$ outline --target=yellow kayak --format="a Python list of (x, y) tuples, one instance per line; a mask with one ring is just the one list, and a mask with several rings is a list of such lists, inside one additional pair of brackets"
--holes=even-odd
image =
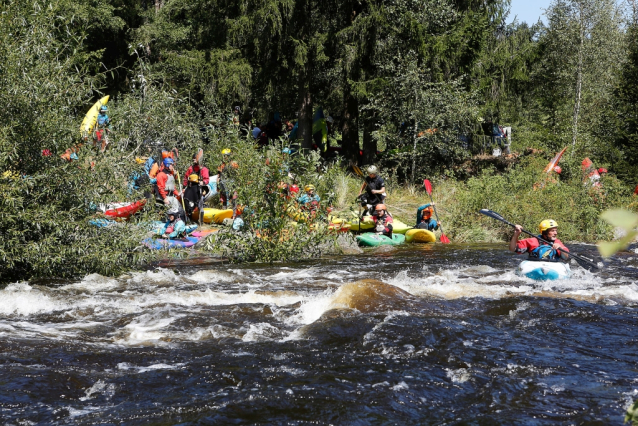
[[(374, 222), (371, 216), (364, 216), (363, 220), (360, 224), (359, 218), (353, 219), (348, 221), (344, 219), (333, 217), (329, 217), (330, 221), (333, 226), (337, 225), (355, 232), (361, 231), (372, 230), (374, 227)], [(401, 221), (397, 219), (393, 219), (393, 233), (404, 234), (412, 228)]]
[(100, 108), (104, 105), (106, 105), (110, 97), (107, 95), (95, 103), (89, 110), (86, 114), (84, 119), (80, 127), (81, 136), (86, 139), (93, 130), (97, 122), (97, 117), (99, 114)]
[(405, 234), (406, 242), (411, 243), (428, 243), (435, 242), (436, 238), (435, 234), (431, 231), (424, 229), (409, 229)]
[[(231, 209), (222, 210), (213, 208), (204, 208), (204, 215), (203, 219), (204, 223), (213, 223), (222, 224), (224, 219), (232, 218), (233, 214), (233, 210)], [(195, 209), (190, 217), (195, 221), (199, 221), (199, 210)]]

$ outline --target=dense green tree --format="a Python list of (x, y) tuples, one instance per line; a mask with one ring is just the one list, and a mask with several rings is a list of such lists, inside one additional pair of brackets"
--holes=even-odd
[(615, 146), (620, 150), (616, 158), (615, 168), (619, 176), (628, 182), (635, 183), (638, 175), (638, 27), (637, 23), (632, 23), (627, 30), (628, 53), (620, 72), (617, 86), (614, 91), (613, 103), (614, 111), (612, 122), (615, 127), (610, 133), (615, 136)]

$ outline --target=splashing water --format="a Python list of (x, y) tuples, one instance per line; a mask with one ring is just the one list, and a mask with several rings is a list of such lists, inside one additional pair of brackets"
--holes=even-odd
[(281, 423), (310, 422), (346, 424), (398, 423), (414, 424), (468, 421), (490, 423), (621, 423), (625, 409), (638, 393), (637, 350), (638, 314), (637, 256), (621, 256), (600, 274), (592, 274), (575, 266), (570, 280), (538, 282), (514, 274), (518, 259), (497, 245), (436, 245), (371, 250), (361, 255), (325, 259), (298, 265), (221, 265), (217, 263), (194, 262), (113, 278), (92, 274), (79, 281), (50, 286), (26, 282), (14, 283), (0, 291), (0, 411), (6, 424), (145, 423)]

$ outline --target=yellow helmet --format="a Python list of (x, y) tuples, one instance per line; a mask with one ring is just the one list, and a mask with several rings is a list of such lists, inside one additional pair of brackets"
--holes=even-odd
[(189, 174), (188, 180), (189, 182), (193, 182), (198, 183), (199, 181), (199, 176), (196, 174), (191, 174), (190, 176)]
[(221, 151), (222, 155), (229, 155), (231, 154), (231, 150), (228, 148), (226, 148)]
[(304, 187), (304, 190), (307, 192), (311, 191), (315, 191), (315, 187), (313, 185), (309, 184)]
[(557, 222), (552, 219), (546, 219), (541, 222), (539, 226), (539, 231), (541, 234), (547, 230), (551, 228), (557, 228), (558, 226)]

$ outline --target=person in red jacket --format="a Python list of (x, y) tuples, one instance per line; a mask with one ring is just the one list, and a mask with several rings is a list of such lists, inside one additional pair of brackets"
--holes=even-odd
[(209, 169), (199, 164), (196, 153), (193, 157), (193, 163), (191, 167), (187, 171), (184, 175), (183, 183), (183, 187), (188, 187), (188, 181), (189, 177), (193, 174), (197, 174), (199, 177), (199, 186), (205, 186), (209, 184), (210, 176)]
[(393, 225), (392, 227), (393, 220), (392, 216), (388, 212), (385, 204), (377, 204), (374, 213), (372, 217), (375, 224), (375, 233), (380, 234), (387, 236), (388, 238), (392, 238)]
[(558, 232), (558, 226), (557, 222), (551, 219), (546, 219), (541, 222), (539, 226), (540, 238), (552, 243), (552, 246), (544, 242), (535, 237), (518, 240), (523, 228), (519, 225), (515, 225), (515, 231), (510, 241), (509, 250), (518, 254), (528, 253), (531, 260), (557, 261), (561, 259), (566, 260), (570, 257), (568, 255), (569, 249), (557, 238)]
[(180, 194), (176, 188), (174, 173), (174, 162), (170, 157), (163, 160), (163, 167), (157, 175), (156, 190), (156, 195), (159, 201), (163, 202), (166, 205), (173, 205), (178, 208), (177, 198), (178, 198)]

